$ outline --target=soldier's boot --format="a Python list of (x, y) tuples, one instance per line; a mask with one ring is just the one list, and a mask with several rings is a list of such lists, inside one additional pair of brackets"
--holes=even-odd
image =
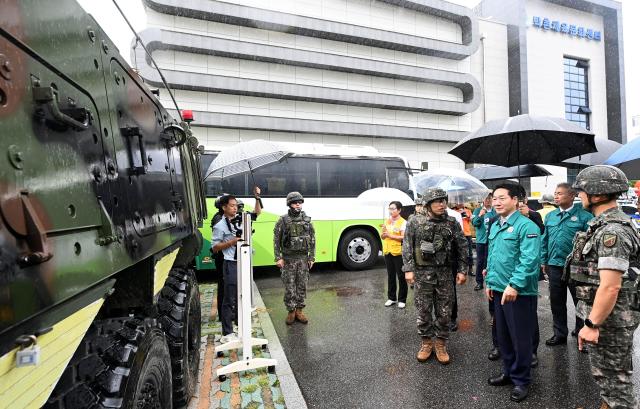
[(450, 358), (446, 348), (446, 340), (439, 338), (437, 338), (435, 344), (436, 358), (441, 364), (445, 365), (449, 363), (450, 362)]
[(423, 337), (422, 340), (421, 347), (416, 356), (418, 361), (420, 362), (424, 362), (428, 360), (432, 353), (433, 347), (433, 341), (431, 338)]
[(295, 319), (304, 324), (306, 324), (308, 323), (308, 319), (303, 312), (304, 311), (300, 308), (297, 308), (295, 311)]
[(291, 310), (293, 311), (289, 311), (287, 316), (286, 319), (286, 324), (288, 325), (292, 325), (294, 322), (296, 317), (295, 314), (295, 310)]
[(600, 408), (598, 409), (611, 409), (611, 408), (607, 403), (603, 401), (601, 404)]

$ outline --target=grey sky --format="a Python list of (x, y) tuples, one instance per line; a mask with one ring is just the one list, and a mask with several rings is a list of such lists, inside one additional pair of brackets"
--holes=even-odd
[[(626, 95), (628, 130), (629, 139), (633, 138), (631, 127), (631, 116), (640, 115), (640, 52), (634, 40), (640, 37), (640, 31), (638, 23), (640, 19), (640, 0), (621, 0), (623, 11), (623, 19)], [(133, 38), (133, 35), (122, 18), (111, 0), (78, 0), (84, 9), (93, 15), (98, 22), (114, 42), (125, 59), (130, 62), (129, 47)], [(146, 17), (141, 0), (117, 0), (120, 6), (137, 31), (140, 31), (146, 27)], [(449, 1), (469, 7), (474, 7), (481, 0), (451, 0)]]

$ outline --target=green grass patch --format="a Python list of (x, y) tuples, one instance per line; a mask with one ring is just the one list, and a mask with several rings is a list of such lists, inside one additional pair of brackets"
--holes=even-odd
[(252, 384), (251, 385), (247, 385), (242, 388), (241, 391), (249, 394), (253, 394), (257, 389), (258, 391), (258, 385)]

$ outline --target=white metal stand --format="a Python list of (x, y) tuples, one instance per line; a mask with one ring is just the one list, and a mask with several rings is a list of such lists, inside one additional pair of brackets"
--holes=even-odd
[(260, 358), (253, 358), (252, 346), (267, 346), (268, 340), (251, 337), (252, 327), (253, 296), (252, 292), (253, 272), (252, 274), (251, 219), (249, 213), (243, 213), (243, 240), (239, 241), (237, 247), (237, 289), (238, 339), (215, 347), (216, 354), (235, 349), (242, 349), (242, 359), (217, 369), (216, 373), (221, 381), (230, 373), (266, 367), (272, 370), (278, 362), (274, 359)]

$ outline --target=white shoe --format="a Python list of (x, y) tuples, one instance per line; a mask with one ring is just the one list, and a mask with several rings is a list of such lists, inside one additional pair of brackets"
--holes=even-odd
[(406, 307), (406, 304), (402, 302), (399, 302), (398, 304), (398, 308), (403, 309)]
[(232, 333), (221, 337), (220, 339), (220, 343), (223, 344), (234, 341), (237, 341), (238, 339), (237, 335), (234, 333)]
[(391, 300), (387, 300), (384, 305), (386, 307), (392, 306), (392, 305), (396, 304), (396, 301)]

